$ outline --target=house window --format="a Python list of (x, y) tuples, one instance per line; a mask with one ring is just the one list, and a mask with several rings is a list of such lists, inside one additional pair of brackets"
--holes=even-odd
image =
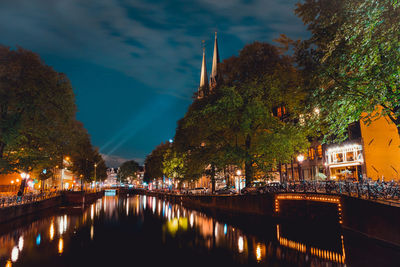
[(280, 106), (282, 107), (278, 107), (277, 110), (277, 116), (280, 117), (281, 117), (286, 114), (286, 110), (284, 106)]
[(323, 155), (322, 151), (322, 147), (320, 144), (317, 148), (317, 154), (319, 159), (322, 159)]
[(315, 158), (315, 149), (314, 148), (310, 148), (309, 151), (309, 158), (310, 160), (314, 160)]
[(343, 160), (343, 153), (338, 153), (336, 154), (337, 162), (343, 162), (344, 158)]
[(352, 150), (351, 152), (347, 152), (346, 155), (346, 161), (354, 161), (354, 153)]

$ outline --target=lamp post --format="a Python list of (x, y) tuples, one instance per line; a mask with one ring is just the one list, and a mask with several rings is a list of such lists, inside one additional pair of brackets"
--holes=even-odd
[(97, 163), (95, 163), (94, 166), (94, 172), (95, 186), (95, 190), (97, 186), (96, 183), (96, 173)]
[(80, 174), (81, 186), (81, 191), (83, 191), (83, 176), (84, 175)]
[(24, 172), (23, 171), (20, 175), (22, 179), (21, 181), (20, 190), (23, 195), (25, 187), (26, 181), (26, 179), (29, 179), (30, 175)]
[(64, 166), (64, 159), (66, 162), (67, 163), (68, 163), (70, 159), (70, 157), (68, 156), (66, 156), (65, 159), (63, 158), (61, 168), (62, 168), (61, 171), (61, 190), (65, 189), (63, 188), (64, 172), (65, 171)]
[(301, 164), (303, 161), (304, 160), (304, 156), (301, 154), (297, 156), (298, 165), (299, 177), (299, 181), (303, 181), (303, 179), (301, 169)]

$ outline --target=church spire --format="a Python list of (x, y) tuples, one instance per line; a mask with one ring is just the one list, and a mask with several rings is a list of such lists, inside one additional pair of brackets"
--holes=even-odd
[(214, 50), (213, 54), (212, 71), (210, 77), (210, 85), (211, 89), (215, 88), (217, 84), (218, 78), (218, 64), (220, 63), (218, 47), (217, 36), (217, 32), (215, 32)]
[(204, 40), (203, 43), (203, 55), (201, 71), (200, 84), (198, 90), (198, 98), (201, 98), (205, 96), (208, 90), (208, 82), (206, 64), (205, 53)]

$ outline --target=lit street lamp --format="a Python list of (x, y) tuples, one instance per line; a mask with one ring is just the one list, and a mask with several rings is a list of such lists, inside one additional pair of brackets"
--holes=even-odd
[(301, 169), (301, 163), (302, 163), (304, 159), (304, 155), (301, 154), (297, 156), (298, 165), (299, 177), (299, 181), (303, 181), (303, 179)]
[(27, 178), (28, 180), (30, 176), (30, 175), (24, 172), (23, 171), (20, 175), (22, 179), (21, 181), (20, 190), (23, 195), (25, 187), (25, 186)]

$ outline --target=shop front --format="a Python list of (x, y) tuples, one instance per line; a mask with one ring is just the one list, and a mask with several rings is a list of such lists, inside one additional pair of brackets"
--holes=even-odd
[(362, 151), (362, 144), (347, 144), (328, 148), (326, 152), (326, 165), (328, 169), (328, 173), (331, 180), (343, 180), (350, 179), (358, 181), (362, 179), (363, 175), (363, 167), (364, 161)]

